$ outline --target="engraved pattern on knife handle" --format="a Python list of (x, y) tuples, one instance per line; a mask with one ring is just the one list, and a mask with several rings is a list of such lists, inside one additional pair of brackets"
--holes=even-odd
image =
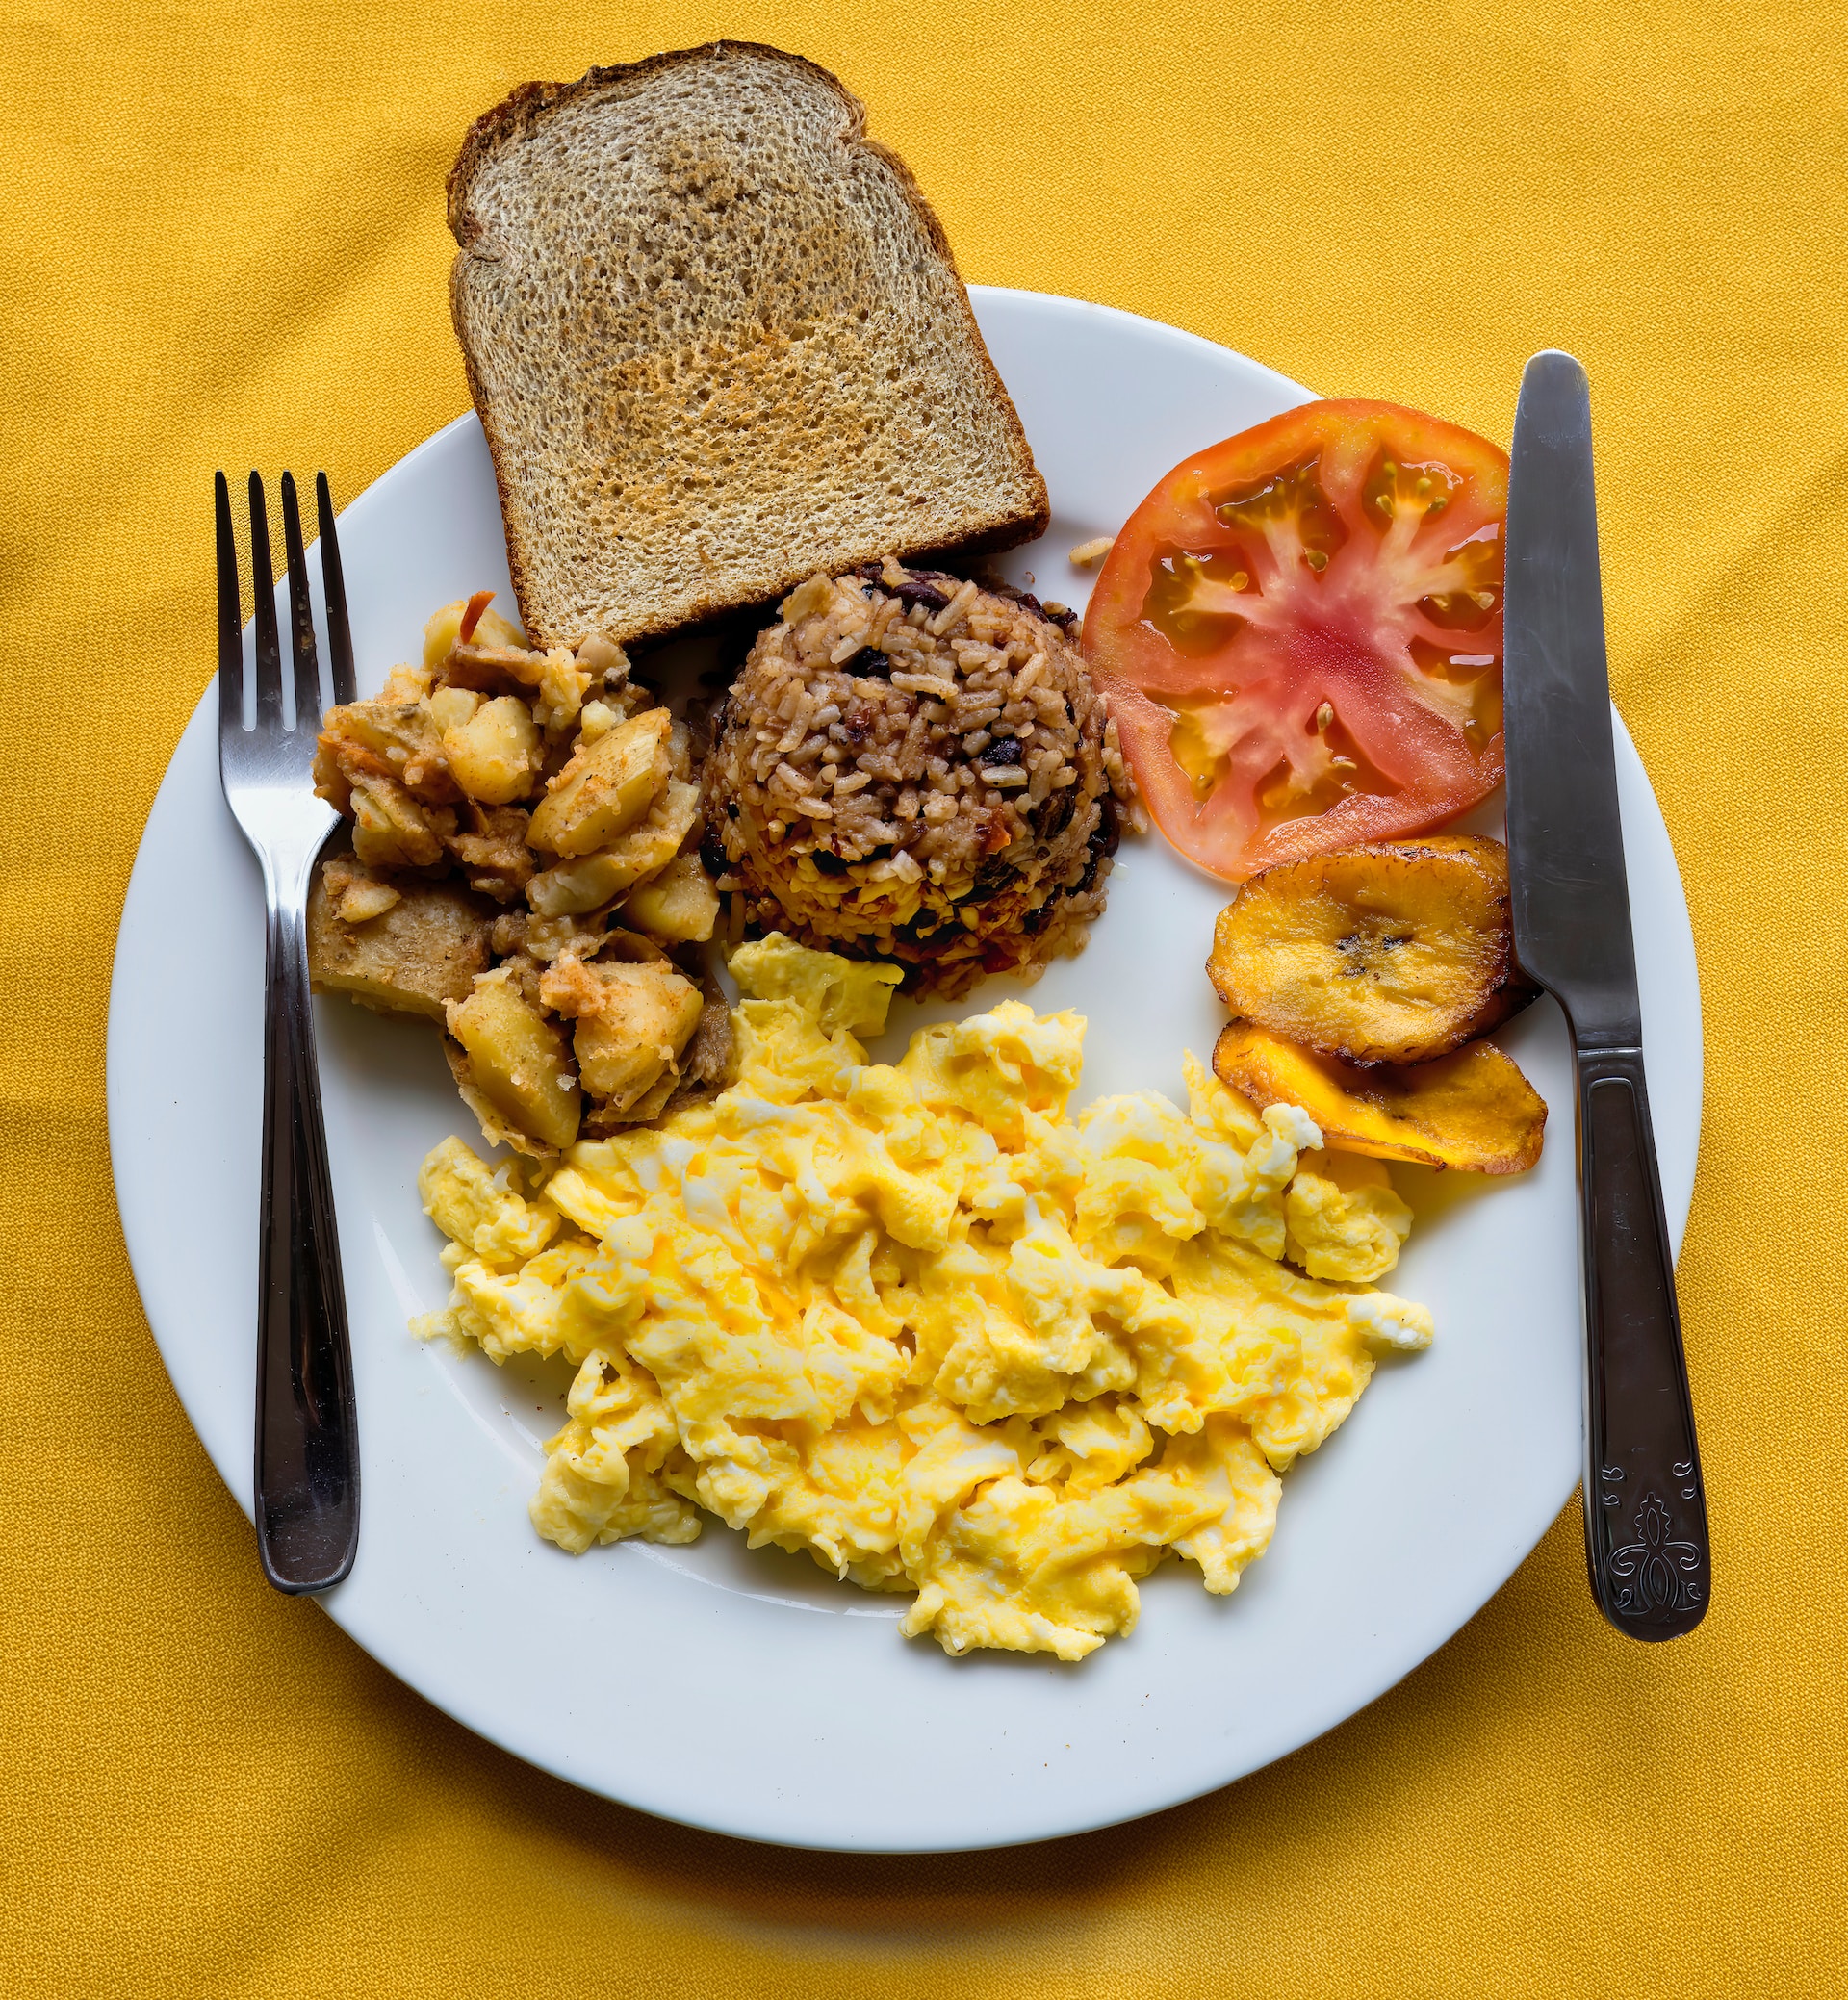
[(1593, 1592), (1606, 1619), (1632, 1638), (1657, 1640), (1678, 1636), (1698, 1625), (1709, 1603), (1710, 1566), (1707, 1518), (1641, 1055), (1639, 1050), (1579, 1050), (1578, 1070), (1588, 1345), (1585, 1516), (1588, 1564)]

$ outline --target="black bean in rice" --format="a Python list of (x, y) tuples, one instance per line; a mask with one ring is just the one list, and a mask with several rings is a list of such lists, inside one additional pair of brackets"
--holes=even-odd
[(781, 929), (808, 945), (905, 963), (907, 990), (958, 997), (988, 972), (1035, 978), (1053, 955), (1081, 950), (1088, 922), (1101, 911), (1120, 822), (1142, 820), (1107, 705), (1062, 629), (1034, 603), (889, 560), (832, 578), (817, 574), (783, 602), (781, 620), (759, 635), (715, 723), (704, 772), (706, 858), (736, 884), (751, 935)]

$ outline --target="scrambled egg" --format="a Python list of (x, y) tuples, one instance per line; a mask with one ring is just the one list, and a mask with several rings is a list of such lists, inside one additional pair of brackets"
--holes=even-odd
[(1340, 1425), (1371, 1377), (1376, 1348), (1423, 1348), (1433, 1332), (1426, 1309), (1365, 1287), (1394, 1265), (1411, 1218), (1375, 1163), (1331, 1158), (1303, 1112), (1278, 1104), (1261, 1117), (1188, 1055), (1188, 1112), (1153, 1091), (1103, 1099), (1068, 1120), (1086, 1023), (1016, 1003), (919, 1032), (897, 1066), (869, 1064), (860, 1038), (882, 1031), (898, 968), (849, 962), (772, 936), (736, 952), (735, 1080), (712, 1101), (542, 1164), (486, 1165), (455, 1138), (431, 1152), (419, 1179), (427, 1211), (450, 1239), (451, 1303), (415, 1328), (506, 1355), (564, 1353), (578, 1370), (530, 1512), (539, 1532), (573, 1552), (632, 1535), (673, 1544), (697, 1538), (706, 1509), (760, 1544), (797, 1551), (867, 1589), (915, 1592), (901, 1628), (958, 1653), (988, 1646), (1081, 1657), (1137, 1622), (1137, 1581), (1173, 1551), (1222, 1594), (1270, 1543), (1283, 1471)]

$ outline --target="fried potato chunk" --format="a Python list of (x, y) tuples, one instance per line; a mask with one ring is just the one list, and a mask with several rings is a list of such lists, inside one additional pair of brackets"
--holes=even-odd
[(1512, 962), (1506, 850), (1499, 841), (1472, 836), (1440, 836), (1347, 848), (1270, 868), (1252, 879), (1218, 918), (1208, 974), (1232, 1013), (1296, 1042), (1356, 1064), (1421, 1064), (1448, 1054), (1504, 1019), (1535, 996)]
[(637, 715), (603, 733), (577, 753), (554, 780), (533, 813), (527, 838), (533, 846), (566, 858), (581, 857), (607, 847), (640, 818), (670, 781), (672, 766), (667, 747), (673, 717), (658, 707)]
[(437, 671), (443, 684), (496, 696), (530, 695), (533, 721), (545, 732), (549, 744), (560, 744), (575, 725), (592, 676), (571, 652), (559, 647), (539, 654), (517, 647), (497, 647), (458, 642)]
[(719, 912), (719, 896), (696, 853), (679, 855), (659, 873), (634, 891), (621, 907), (622, 920), (668, 943), (709, 941)]
[[(345, 811), (342, 789), (369, 779), (393, 782), (425, 805), (444, 805), (459, 795), (445, 757), (442, 739), (427, 701), (406, 687), (390, 688), (379, 699), (337, 706), (327, 711), (318, 740), (314, 773), (318, 794)], [(392, 694), (409, 694), (409, 699), (389, 699)]]
[(308, 904), (308, 948), (311, 979), (315, 991), (342, 992), (374, 1011), (415, 1013), (443, 1021), (447, 1003), (467, 999), (475, 975), (488, 968), (491, 921), (473, 897), (455, 886), (409, 878), (387, 880), (347, 855), (332, 855), (316, 875)]
[(1214, 1049), (1213, 1067), (1222, 1081), (1262, 1109), (1277, 1103), (1298, 1107), (1315, 1122), (1330, 1150), (1497, 1175), (1523, 1172), (1540, 1157), (1548, 1107), (1508, 1056), (1488, 1042), (1474, 1043), (1454, 1055), (1410, 1067), (1360, 1067), (1296, 1044), (1247, 1021), (1235, 1021), (1225, 1028)]
[(468, 998), (446, 1007), (447, 1028), (466, 1060), (460, 1064), (450, 1056), (466, 1099), (481, 1119), (485, 1136), (529, 1152), (560, 1151), (577, 1138), (580, 1113), (579, 1091), (562, 1031), (526, 999), (513, 973), (504, 967), (477, 976)]
[(694, 785), (671, 779), (640, 821), (622, 833), (607, 850), (566, 860), (532, 877), (526, 889), (532, 910), (545, 917), (579, 914), (598, 909), (665, 868), (679, 851), (698, 817), (700, 793)]
[(372, 867), (433, 867), (444, 859), (444, 841), (455, 832), (454, 812), (449, 808), (427, 808), (398, 782), (385, 778), (358, 777), (351, 781), (349, 803), (354, 851), (363, 862)]
[[(544, 746), (529, 706), (512, 695), (504, 695), (480, 703), (467, 718), (445, 728), (440, 741), (451, 774), (463, 793), (488, 807), (506, 806), (528, 795), (544, 760)], [(443, 690), (452, 697), (466, 691)]]
[(580, 645), (576, 655), (566, 648), (531, 651), (519, 628), (487, 607), (492, 592), (481, 592), (445, 606), (425, 624), (424, 667), (440, 683), (498, 697), (532, 693), (531, 718), (550, 742), (559, 741), (573, 727), (592, 679), (618, 665), (627, 676), (627, 655), (604, 640), (591, 640)]
[[(460, 640), (461, 628), (473, 601), (463, 597), (443, 607), (429, 618), (424, 628), (424, 664), (433, 672), (441, 669)], [(515, 625), (492, 609), (478, 610), (470, 636), (476, 646), (502, 649), (526, 649), (525, 633)]]
[(601, 961), (588, 964), (563, 957), (543, 975), (540, 987), (543, 1004), (577, 1021), (574, 1041), (585, 1091), (616, 1112), (632, 1113), (662, 1084), (678, 1077), (678, 1059), (698, 1027), (703, 1006), (700, 988), (663, 959), (640, 963)]

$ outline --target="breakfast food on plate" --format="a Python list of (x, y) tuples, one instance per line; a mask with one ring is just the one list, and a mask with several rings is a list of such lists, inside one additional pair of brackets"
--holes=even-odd
[(1502, 842), (1475, 836), (1440, 836), (1347, 848), (1273, 866), (1249, 881), (1218, 919), (1207, 970), (1218, 994), (1234, 1014), (1350, 1064), (1420, 1064), (1452, 1051), (1508, 1017), (1536, 995), (1513, 963), (1506, 853)]
[(1344, 848), (1271, 867), (1248, 881), (1217, 921), (1208, 977), (1236, 1018), (1221, 1034), (1212, 1060), (1220, 1079), (1258, 1105), (1288, 1104), (1308, 1113), (1333, 1151), (1500, 1175), (1526, 1171), (1540, 1156), (1547, 1110), (1511, 1058), (1477, 1038), (1533, 999), (1535, 990), (1513, 965), (1505, 848), (1494, 839), (1456, 835)]
[[(863, 137), (863, 110), (832, 76), (798, 58), (754, 44), (719, 43), (518, 90), (472, 128), (449, 180), (454, 321), (499, 481), (511, 572), (529, 641), (497, 637), (511, 665), (453, 681), (491, 697), (479, 713), (400, 746), (436, 789), (397, 773), (399, 837), (385, 841), (375, 800), (354, 786), (358, 858), (380, 866), (439, 867), (463, 836), (495, 843), (485, 893), (518, 893), (544, 923), (608, 915), (670, 947), (710, 938), (726, 893), (729, 939), (782, 929), (815, 945), (900, 962), (909, 990), (959, 996), (987, 972), (1034, 973), (1084, 941), (1135, 795), (1108, 712), (1072, 643), (1075, 618), (1017, 592), (903, 563), (917, 551), (941, 563), (1030, 540), (1048, 524), (1047, 497), (937, 224), (902, 162)], [(704, 841), (685, 839), (695, 805), (688, 755), (629, 717), (621, 737), (580, 738), (566, 767), (538, 707), (571, 696), (512, 669), (512, 657), (570, 661), (621, 644), (783, 600), (720, 708), (703, 776)], [(555, 1149), (574, 1113), (555, 1023), (607, 1020), (606, 993), (515, 973), (483, 986), (452, 1030), (451, 1059), (485, 1072), (469, 1038), (525, 1024), (512, 1072), (472, 1084), (486, 1128)], [(492, 824), (444, 829), (452, 777)], [(502, 957), (592, 959), (576, 931), (552, 952), (502, 941)], [(653, 1117), (663, 1100), (653, 1087), (607, 1116)]]
[[(313, 985), (381, 1011), (420, 1013), (441, 1021), (457, 1086), (489, 1139), (544, 1157), (578, 1137), (655, 1116), (675, 1092), (716, 1078), (723, 1065), (725, 1011), (692, 950), (712, 935), (719, 899), (697, 856), (698, 802), (687, 730), (630, 678), (626, 654), (603, 638), (537, 651), (478, 594), (443, 608), (428, 623), (422, 665), (397, 667), (379, 697), (328, 711), (315, 761), (316, 790), (352, 821), (351, 853), (330, 855), (317, 876), (308, 917)], [(709, 1005), (717, 1025), (699, 1035)]]
[(378, 1011), (421, 1013), (443, 1022), (447, 1004), (467, 998), (475, 975), (489, 969), (492, 921), (480, 899), (449, 883), (372, 871), (348, 852), (330, 855), (312, 885), (307, 911), (310, 957), (316, 989), (342, 992)]
[(1065, 629), (1033, 600), (888, 559), (833, 577), (817, 573), (783, 602), (778, 621), (760, 634), (713, 725), (713, 747), (704, 765), (706, 862), (723, 889), (736, 888), (752, 930), (781, 930), (814, 947), (899, 962), (909, 990), (959, 996), (987, 972), (1034, 977), (1054, 954), (1081, 947), (1087, 923), (1101, 910), (1121, 819), (1137, 811), (1113, 724)]
[(1296, 1105), (1318, 1121), (1332, 1151), (1498, 1174), (1524, 1171), (1539, 1158), (1547, 1107), (1506, 1054), (1476, 1039), (1535, 996), (1512, 962), (1505, 850), (1498, 841), (1427, 833), (1487, 796), (1502, 780), (1501, 615), (1507, 458), (1497, 447), (1457, 427), (1392, 404), (1312, 401), (1188, 458), (1160, 482), (1112, 542), (1084, 621), (1084, 645), (1147, 807), (1169, 840), (1193, 861), (1246, 885), (1219, 917), (1208, 974), (1235, 1016), (1214, 1050), (1217, 1074), (1258, 1105)]
[(1501, 632), (1507, 454), (1461, 428), (1388, 403), (1312, 401), (1189, 457), (1160, 482), (1115, 538), (1085, 616), (1084, 650), (1113, 708), (1142, 796), (1167, 837), (1194, 862), (1232, 880), (1321, 851), (1430, 830), (1487, 796), (1502, 778)]
[(1260, 1107), (1282, 1104), (1297, 1107), (1318, 1125), (1328, 1147), (1338, 1151), (1501, 1176), (1526, 1171), (1538, 1161), (1548, 1108), (1512, 1060), (1490, 1042), (1476, 1040), (1454, 1054), (1411, 1066), (1378, 1065), (1361, 1067), (1316, 1052), (1244, 1020), (1228, 1023), (1214, 1049), (1213, 1065), (1219, 1079)]
[(500, 487), (512, 577), (526, 629), (540, 647), (659, 635), (729, 609), (773, 603), (818, 568), (833, 571), (896, 553), (1002, 550), (1044, 532), (1048, 499), (1013, 406), (989, 359), (940, 226), (901, 160), (863, 135), (863, 107), (830, 74), (803, 59), (753, 43), (723, 42), (592, 71), (574, 84), (526, 84), (472, 127), (449, 179), (452, 315)]
[(1429, 1313), (1371, 1286), (1394, 1266), (1411, 1218), (1381, 1167), (1331, 1159), (1312, 1119), (1282, 1104), (1259, 1114), (1188, 1058), (1188, 1113), (1153, 1091), (1103, 1099), (1066, 1117), (1082, 1061), (1083, 1020), (1013, 1003), (917, 1032), (897, 1066), (868, 1064), (860, 1038), (882, 1031), (899, 967), (852, 962), (772, 936), (733, 955), (740, 990), (729, 1088), (648, 1129), (577, 1146), (556, 1166), (486, 1165), (457, 1139), (432, 1151), (419, 1179), (427, 1211), (449, 1238), (452, 1300), (415, 1330), (509, 1354), (564, 1354), (578, 1371), (530, 1513), (540, 1532), (573, 1552), (630, 1536), (683, 1543), (701, 1532), (702, 1511), (869, 1589), (916, 1592), (900, 1628), (957, 1653), (991, 1646), (1080, 1658), (1137, 1621), (1137, 1580), (1172, 1551), (1198, 1567), (1208, 1589), (1226, 1593), (1270, 1540), (1282, 1471), (1329, 1437), (1369, 1382), (1377, 1350), (1428, 1345)]
[[(967, 567), (1047, 527), (1047, 497), (934, 216), (834, 77), (778, 50), (723, 42), (518, 91), (472, 129), (449, 180), (453, 318), (498, 479), (523, 628), (474, 595), (430, 620), (423, 662), (324, 718), (316, 785), (353, 824), (315, 885), (309, 941), (317, 987), (439, 1021), (461, 1096), (513, 1157), (492, 1165), (456, 1138), (428, 1154), (418, 1182), (454, 1290), (415, 1330), (491, 1356), (564, 1356), (577, 1372), (529, 1512), (538, 1532), (573, 1553), (629, 1537), (689, 1542), (706, 1514), (868, 1589), (915, 1593), (900, 1628), (960, 1654), (986, 1646), (1081, 1658), (1138, 1620), (1137, 1582), (1172, 1552), (1224, 1594), (1270, 1541), (1283, 1472), (1346, 1421), (1383, 1350), (1423, 1348), (1429, 1312), (1379, 1290), (1413, 1224), (1385, 1159), (1514, 1173), (1537, 1158), (1546, 1107), (1482, 1032), (1529, 997), (1510, 963), (1505, 857), (1495, 841), (1420, 834), (1483, 797), (1501, 778), (1500, 602), (1505, 456), (1468, 433), (1383, 403), (1314, 403), (1197, 455), (1168, 476), (1120, 532), (1071, 548), (1073, 567), (1104, 563), (1078, 651), (1073, 615)], [(1187, 1111), (1150, 1090), (1066, 1110), (1082, 1071), (1084, 1018), (1014, 1001), (917, 1031), (895, 1065), (867, 1060), (895, 991), (956, 999), (988, 973), (1029, 978), (1086, 939), (1124, 826), (1142, 827), (1137, 774), (1169, 838), (1195, 862), (1250, 885), (1219, 921), (1210, 971), (1235, 1018), (1205, 1067), (1186, 1057)], [(728, 612), (760, 627), (729, 688), (676, 714), (632, 676), (623, 642), (663, 638)], [(729, 1010), (717, 985), (718, 939), (743, 997)]]

